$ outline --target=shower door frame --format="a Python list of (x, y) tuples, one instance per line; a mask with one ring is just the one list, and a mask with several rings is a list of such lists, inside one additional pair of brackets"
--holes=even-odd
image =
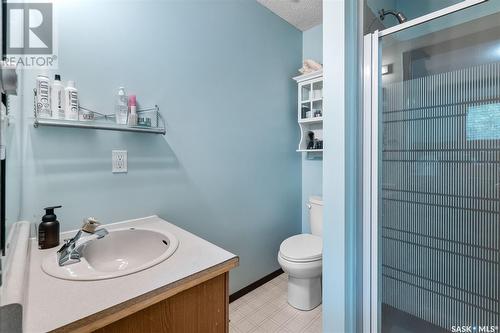
[(381, 315), (379, 305), (379, 293), (381, 286), (378, 276), (381, 261), (379, 255), (380, 251), (378, 239), (378, 202), (379, 166), (379, 154), (378, 150), (379, 140), (379, 111), (380, 65), (379, 60), (381, 55), (380, 40), (381, 38), (401, 31), (468, 8), (489, 1), (487, 0), (465, 0), (459, 3), (419, 17), (406, 22), (380, 31), (378, 30), (364, 36), (363, 45), (363, 143), (363, 171), (362, 182), (363, 193), (362, 197), (363, 203), (362, 211), (363, 215), (363, 302), (362, 306), (363, 316), (363, 332), (370, 333), (380, 332), (381, 324)]

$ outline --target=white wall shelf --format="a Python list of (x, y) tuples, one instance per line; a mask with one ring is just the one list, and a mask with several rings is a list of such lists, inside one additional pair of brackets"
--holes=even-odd
[(323, 152), (323, 149), (299, 149), (295, 151), (300, 152), (315, 153), (317, 152), (319, 153)]
[(301, 82), (310, 80), (318, 78), (323, 76), (323, 71), (322, 69), (320, 70), (294, 77), (292, 78), (297, 82)]
[[(323, 81), (322, 70), (302, 75), (292, 78), (298, 83), (298, 121), (301, 132), (300, 140), (297, 152), (314, 153), (323, 153), (323, 148), (322, 144), (323, 140)], [(311, 140), (309, 136), (311, 132), (314, 134), (314, 146), (318, 148), (313, 149), (309, 148)]]
[(323, 117), (315, 117), (311, 118), (301, 119), (297, 122), (304, 124), (311, 123), (318, 123), (323, 121)]

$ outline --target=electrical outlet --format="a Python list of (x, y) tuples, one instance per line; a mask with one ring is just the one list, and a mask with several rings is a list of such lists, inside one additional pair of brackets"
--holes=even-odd
[(112, 150), (112, 172), (115, 173), (127, 173), (127, 151), (125, 150)]

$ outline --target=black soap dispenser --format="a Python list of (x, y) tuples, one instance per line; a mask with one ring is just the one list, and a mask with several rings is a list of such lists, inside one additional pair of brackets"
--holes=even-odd
[(60, 231), (59, 222), (57, 221), (57, 217), (54, 213), (54, 209), (63, 207), (60, 204), (59, 206), (45, 207), (45, 215), (42, 217), (42, 221), (39, 226), (38, 231), (38, 243), (39, 249), (47, 249), (52, 248), (59, 245), (59, 235)]

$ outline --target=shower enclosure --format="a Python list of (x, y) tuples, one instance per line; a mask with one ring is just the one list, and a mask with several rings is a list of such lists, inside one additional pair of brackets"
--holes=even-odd
[(498, 332), (500, 321), (500, 15), (500, 8), (494, 9), (499, 1), (465, 1), (458, 4), (388, 29), (365, 36), (363, 193), (364, 225), (364, 332)]

